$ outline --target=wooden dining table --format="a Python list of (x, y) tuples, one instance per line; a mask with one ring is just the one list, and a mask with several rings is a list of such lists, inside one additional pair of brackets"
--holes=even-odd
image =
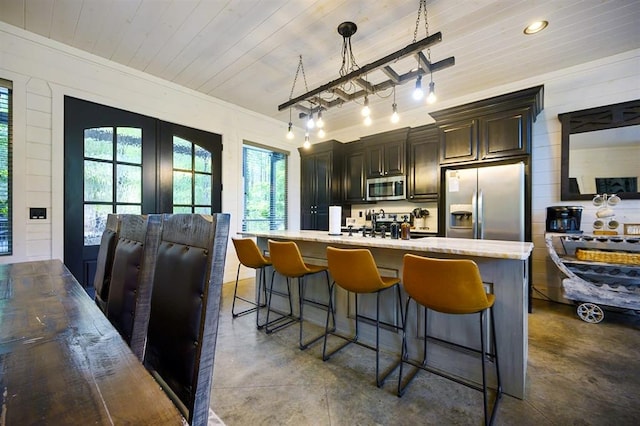
[(9, 425), (61, 424), (68, 425), (183, 425), (184, 418), (86, 292), (59, 259), (0, 265), (0, 426)]

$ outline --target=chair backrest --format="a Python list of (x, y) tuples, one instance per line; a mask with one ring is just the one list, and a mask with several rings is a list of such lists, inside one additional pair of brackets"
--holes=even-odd
[(327, 258), (329, 271), (334, 281), (341, 287), (349, 291), (360, 293), (368, 293), (377, 291), (384, 287), (384, 283), (381, 278), (372, 254), (368, 249), (341, 249), (329, 246), (327, 249)]
[(257, 269), (271, 264), (270, 260), (263, 256), (254, 240), (250, 238), (232, 238), (233, 243), (240, 263), (247, 267)]
[(106, 314), (108, 318), (124, 339), (131, 347), (140, 360), (144, 350), (144, 333), (148, 320), (153, 268), (153, 262), (159, 241), (161, 222), (161, 217), (157, 215), (141, 215), (125, 214), (120, 216), (121, 220), (120, 233), (114, 254), (109, 295)]
[(487, 294), (484, 288), (479, 270), (475, 262), (468, 259), (438, 259), (418, 256), (410, 254), (405, 254), (403, 262), (403, 276), (402, 281), (405, 291), (415, 300), (422, 305), (440, 312), (458, 314), (463, 314), (479, 312), (491, 306), (495, 297)]
[(202, 215), (194, 214), (163, 215), (162, 235), (155, 265), (153, 289), (144, 363), (191, 424), (206, 424), (209, 411), (211, 388), (225, 258), (228, 241), (229, 214)]
[(305, 264), (296, 242), (290, 241), (280, 242), (278, 241), (268, 240), (269, 254), (273, 267), (279, 274), (288, 277), (300, 277), (310, 272), (310, 271)]
[(106, 314), (106, 308), (110, 286), (113, 260), (115, 250), (119, 235), (120, 219), (118, 215), (112, 214), (108, 214), (105, 229), (103, 232), (97, 258), (96, 269), (93, 282), (95, 293), (94, 299), (98, 307)]

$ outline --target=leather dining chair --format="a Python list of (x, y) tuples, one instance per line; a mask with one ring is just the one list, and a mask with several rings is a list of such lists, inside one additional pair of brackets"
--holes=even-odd
[(121, 225), (119, 237), (115, 248), (111, 276), (111, 281), (106, 313), (107, 317), (129, 345), (138, 358), (142, 360), (146, 335), (146, 326), (149, 316), (149, 306), (152, 288), (153, 268), (155, 253), (158, 247), (161, 227), (161, 215), (146, 215), (124, 214), (120, 215)]
[[(381, 277), (371, 251), (367, 249), (342, 249), (329, 246), (327, 250), (327, 257), (329, 272), (333, 280), (330, 290), (330, 311), (332, 310), (333, 304), (332, 300), (336, 285), (347, 291), (355, 294), (355, 332), (353, 336), (348, 336), (329, 331), (329, 315), (327, 315), (326, 327), (323, 348), (323, 360), (326, 361), (334, 354), (350, 344), (354, 343), (372, 350), (376, 351), (375, 363), (376, 385), (380, 388), (386, 379), (400, 364), (400, 359), (391, 365), (384, 374), (380, 375), (380, 364), (379, 359), (380, 353), (379, 338), (381, 321), (380, 320), (380, 296), (386, 290), (396, 290), (397, 299), (401, 321), (404, 319), (402, 312), (402, 299), (399, 284), (401, 279), (394, 277)], [(375, 320), (376, 336), (375, 346), (369, 345), (359, 340), (359, 332), (358, 297), (362, 294), (376, 294), (376, 316)], [(330, 334), (346, 341), (331, 352), (327, 354), (327, 341)], [(400, 329), (405, 327), (401, 324)]]
[[(405, 316), (405, 324), (407, 324), (409, 313), (409, 305), (412, 300), (417, 304), (424, 307), (424, 325), (423, 358), (419, 363), (408, 359), (406, 329), (403, 333), (402, 358), (398, 381), (398, 396), (402, 396), (410, 383), (420, 369), (432, 372), (461, 384), (483, 392), (484, 420), (485, 425), (493, 423), (502, 393), (493, 310), (495, 295), (486, 293), (477, 264), (469, 259), (437, 259), (405, 254), (403, 262), (403, 286), (409, 297), (406, 303)], [(462, 315), (471, 314), (478, 315), (479, 325), (480, 351), (464, 346), (463, 350), (480, 353), (482, 376), (482, 387), (453, 376), (448, 376), (438, 370), (432, 369), (427, 363), (427, 341), (431, 338), (428, 334), (427, 322), (429, 310), (451, 315)], [(497, 388), (493, 407), (490, 413), (488, 407), (488, 392), (485, 363), (488, 358), (493, 360), (496, 372)], [(485, 348), (485, 328), (487, 311), (490, 315), (491, 337), (491, 348)], [(403, 366), (406, 362), (416, 367), (403, 384)], [(446, 342), (451, 345), (460, 346), (452, 342)]]
[(154, 267), (153, 291), (151, 301), (144, 364), (191, 425), (206, 425), (209, 414), (210, 398), (221, 298), (221, 292), (228, 239), (230, 215), (221, 213), (212, 215), (188, 214), (164, 214), (162, 220), (162, 232)]
[(108, 214), (105, 229), (102, 234), (96, 264), (96, 268), (93, 285), (95, 294), (94, 299), (98, 307), (105, 313), (107, 304), (110, 286), (113, 260), (115, 249), (119, 238), (120, 218), (115, 214)]

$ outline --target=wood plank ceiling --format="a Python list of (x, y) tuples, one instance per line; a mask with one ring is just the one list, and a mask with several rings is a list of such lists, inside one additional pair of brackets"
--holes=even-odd
[[(341, 38), (335, 29), (342, 21), (354, 21), (359, 29), (352, 39), (353, 51), (358, 65), (363, 66), (413, 42), (419, 0), (145, 0), (0, 0), (0, 20), (25, 30), (277, 119), (287, 123), (289, 111), (278, 112), (277, 106), (288, 100), (298, 62), (298, 56), (302, 54), (309, 90), (339, 77)], [(433, 62), (453, 56), (457, 64), (433, 75), (439, 99), (451, 99), (640, 47), (640, 2), (636, 0), (470, 0), (461, 1), (433, 0), (427, 2), (429, 33), (441, 32), (444, 40), (430, 49)], [(330, 122), (329, 131), (352, 126), (358, 120), (355, 105), (342, 107), (338, 112), (327, 111), (325, 119)], [(426, 107), (409, 99), (413, 84), (407, 84), (397, 89), (399, 112)], [(391, 111), (390, 92), (369, 98), (374, 115), (388, 117)], [(549, 27), (539, 35), (525, 36), (522, 29), (535, 19), (549, 20)], [(407, 70), (416, 65), (412, 57), (394, 65)], [(304, 93), (304, 82), (299, 78), (293, 96)], [(424, 19), (420, 20), (417, 39), (425, 37)], [(437, 104), (428, 108), (438, 110)]]

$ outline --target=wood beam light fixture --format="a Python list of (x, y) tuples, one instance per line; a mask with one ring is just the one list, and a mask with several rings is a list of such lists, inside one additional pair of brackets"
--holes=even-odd
[[(315, 127), (319, 127), (320, 137), (324, 137), (324, 129), (314, 120), (314, 116), (321, 120), (322, 112), (352, 101), (359, 102), (364, 97), (362, 113), (365, 125), (371, 123), (369, 104), (369, 96), (377, 95), (382, 97), (388, 97), (393, 93), (392, 122), (397, 123), (399, 118), (395, 94), (396, 86), (415, 81), (414, 99), (423, 98), (422, 79), (426, 73), (429, 77), (427, 103), (435, 102), (435, 84), (433, 80), (433, 73), (455, 65), (454, 56), (435, 62), (431, 61), (430, 46), (442, 41), (442, 34), (438, 32), (429, 36), (427, 17), (426, 0), (419, 0), (419, 5), (413, 42), (403, 48), (361, 67), (356, 63), (351, 46), (351, 37), (358, 31), (354, 22), (343, 22), (336, 29), (343, 38), (342, 52), (342, 63), (339, 72), (339, 77), (312, 90), (308, 89), (301, 55), (299, 59), (298, 66), (288, 101), (277, 106), (279, 111), (289, 108), (288, 138), (293, 139), (291, 116), (293, 107), (299, 111), (299, 118), (307, 120), (305, 139), (305, 147), (309, 144), (309, 131)], [(397, 69), (400, 60), (411, 56), (415, 57), (416, 63), (412, 68), (402, 72)], [(305, 94), (293, 97), (295, 86), (300, 72), (304, 78)], [(422, 14), (424, 18), (426, 37), (417, 41), (418, 28)], [(371, 83), (369, 76), (376, 77), (377, 83)], [(381, 96), (381, 92), (387, 93)]]

